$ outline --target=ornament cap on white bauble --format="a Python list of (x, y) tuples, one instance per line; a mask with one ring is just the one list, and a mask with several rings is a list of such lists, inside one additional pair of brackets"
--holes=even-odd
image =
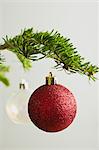
[(32, 91), (29, 89), (28, 84), (23, 78), (22, 80), (19, 84), (19, 90), (14, 93), (13, 95), (8, 101), (6, 105), (6, 111), (8, 116), (11, 121), (18, 124), (22, 124), (30, 122), (30, 120), (28, 114), (28, 101), (31, 95)]
[(20, 83), (19, 84), (19, 89), (29, 89), (28, 83), (27, 83), (25, 79), (22, 79)]

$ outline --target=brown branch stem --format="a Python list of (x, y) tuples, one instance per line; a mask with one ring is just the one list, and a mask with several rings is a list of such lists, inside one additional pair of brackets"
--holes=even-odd
[(7, 45), (5, 44), (1, 45), (0, 46), (0, 50), (5, 50), (7, 47)]

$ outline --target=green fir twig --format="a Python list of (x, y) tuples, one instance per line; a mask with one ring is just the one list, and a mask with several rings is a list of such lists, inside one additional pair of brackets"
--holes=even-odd
[(14, 52), (22, 63), (24, 68), (28, 70), (31, 66), (31, 61), (37, 61), (44, 58), (49, 58), (54, 59), (55, 63), (56, 61), (56, 66), (54, 66), (56, 69), (61, 68), (65, 70), (70, 73), (77, 73), (88, 76), (88, 78), (93, 80), (95, 81), (96, 79), (94, 75), (98, 72), (99, 72), (99, 67), (97, 67), (97, 66), (85, 61), (85, 58), (81, 57), (78, 53), (76, 49), (70, 41), (70, 39), (63, 37), (59, 32), (52, 30), (51, 32), (45, 31), (47, 32), (34, 32), (33, 28), (29, 28), (31, 29), (26, 29), (23, 31), (18, 35), (12, 38), (9, 38), (7, 35), (4, 39), (3, 38), (4, 42), (1, 46), (0, 44), (0, 50), (2, 50), (6, 49), (11, 51)]
[(7, 86), (9, 86), (9, 81), (5, 75), (7, 71), (8, 73), (9, 71), (9, 67), (4, 65), (5, 64), (3, 64), (5, 60), (3, 56), (0, 54), (0, 82), (1, 82)]

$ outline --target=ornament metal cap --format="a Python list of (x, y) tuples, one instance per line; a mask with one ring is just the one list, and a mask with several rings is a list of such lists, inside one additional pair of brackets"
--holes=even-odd
[(19, 84), (19, 89), (25, 89), (23, 90), (28, 89), (28, 84), (23, 78), (22, 80)]
[(54, 85), (55, 84), (55, 80), (53, 75), (52, 72), (49, 72), (49, 74), (46, 78), (46, 85)]

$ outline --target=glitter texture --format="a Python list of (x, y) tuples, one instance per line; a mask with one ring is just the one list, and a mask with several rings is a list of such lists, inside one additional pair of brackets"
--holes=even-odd
[(68, 127), (73, 121), (75, 117), (77, 109), (76, 103), (75, 99), (73, 95), (68, 89), (61, 85), (57, 84), (53, 85), (44, 85), (35, 90), (31, 96), (28, 105), (28, 110), (29, 116), (32, 122), (39, 128), (47, 132), (57, 132), (62, 130)]

